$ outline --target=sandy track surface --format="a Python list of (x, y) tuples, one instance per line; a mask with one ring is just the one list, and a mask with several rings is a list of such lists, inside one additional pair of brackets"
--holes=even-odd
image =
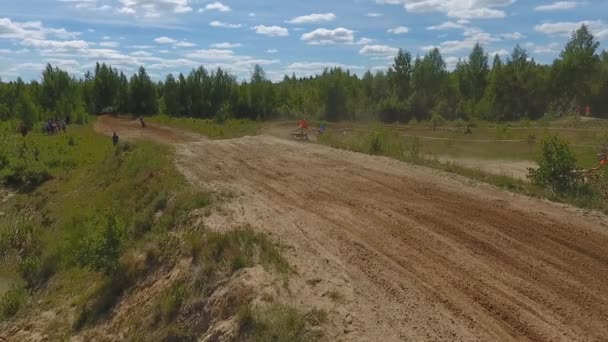
[[(176, 164), (193, 184), (235, 190), (239, 195), (222, 216), (211, 216), (206, 224), (219, 226), (249, 224), (267, 232), (291, 248), (287, 256), (297, 267), (300, 278), (291, 285), (294, 303), (304, 302), (329, 309), (331, 318), (330, 340), (375, 341), (608, 341), (608, 221), (605, 216), (508, 193), (449, 174), (384, 158), (342, 151), (310, 143), (301, 143), (263, 135), (223, 141), (213, 141), (167, 128), (139, 129), (135, 122), (101, 117), (96, 129), (106, 133), (116, 130), (124, 136), (145, 137), (173, 144), (177, 151)], [(326, 291), (336, 291), (344, 297), (341, 305), (328, 304)]]

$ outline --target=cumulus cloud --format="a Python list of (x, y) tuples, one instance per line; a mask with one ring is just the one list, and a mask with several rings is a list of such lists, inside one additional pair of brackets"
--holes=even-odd
[(384, 45), (367, 45), (360, 49), (359, 54), (369, 57), (382, 59), (385, 58), (393, 58), (397, 53), (399, 49), (392, 47)]
[(0, 18), (0, 38), (13, 39), (23, 39), (27, 38), (44, 39), (49, 36), (52, 36), (61, 39), (73, 39), (77, 37), (82, 33), (78, 32), (70, 32), (63, 28), (57, 29), (45, 27), (40, 21), (26, 22), (14, 22), (8, 18)]
[(177, 42), (176, 40), (165, 36), (163, 36), (154, 39), (155, 42), (161, 44), (172, 44)]
[(502, 18), (506, 16), (505, 11), (496, 9), (506, 7), (514, 3), (516, 0), (376, 0), (376, 4), (403, 5), (408, 12), (418, 13), (431, 12), (439, 12), (451, 17), (465, 19), (481, 19)]
[(356, 44), (359, 45), (368, 45), (374, 42), (374, 39), (368, 38), (362, 37), (364, 38), (359, 39)]
[(266, 51), (268, 52), (267, 53), (273, 54), (278, 53), (278, 50), (276, 49), (270, 49)]
[(199, 9), (199, 12), (212, 11), (226, 12), (230, 12), (232, 9), (228, 6), (216, 1), (212, 3), (208, 4), (203, 8)]
[(181, 41), (183, 42), (179, 42), (174, 45), (176, 47), (192, 47), (196, 46), (196, 44), (189, 42)]
[(395, 34), (404, 34), (409, 32), (409, 28), (404, 26), (397, 26), (399, 27), (392, 28), (387, 30), (388, 33)]
[(337, 28), (332, 30), (321, 28), (308, 33), (303, 34), (300, 39), (311, 45), (320, 45), (343, 44), (352, 44), (354, 41), (354, 31), (344, 28)]
[(384, 16), (382, 15), (384, 14), (373, 12), (365, 14), (369, 17), (375, 18), (380, 17)]
[(336, 19), (336, 15), (333, 13), (316, 13), (308, 15), (293, 18), (286, 22), (293, 24), (304, 24), (324, 22), (328, 22), (332, 21)]
[(272, 37), (288, 36), (290, 34), (289, 33), (288, 29), (278, 26), (271, 26), (259, 25), (252, 28), (258, 34), (264, 35)]
[(117, 0), (121, 5), (119, 12), (125, 14), (141, 15), (145, 18), (158, 18), (165, 13), (170, 13), (181, 14), (194, 11), (190, 5), (191, 0)]
[(537, 11), (555, 11), (573, 9), (577, 7), (580, 3), (571, 1), (559, 1), (554, 3), (543, 5), (538, 6), (534, 9)]
[(427, 27), (427, 30), (443, 30), (460, 29), (464, 29), (465, 27), (463, 23), (455, 22), (451, 21), (447, 21), (439, 25), (436, 25)]
[(597, 38), (602, 39), (608, 39), (608, 25), (599, 19), (595, 21), (565, 22), (543, 23), (534, 27), (535, 31), (549, 35), (558, 36), (568, 36), (579, 28), (583, 25), (586, 25)]
[(213, 21), (208, 24), (212, 27), (217, 27), (234, 29), (242, 27), (242, 25), (240, 24), (234, 24), (226, 23), (218, 21)]
[(238, 43), (234, 43), (222, 42), (224, 43), (220, 43), (212, 44), (211, 47), (217, 49), (228, 49), (237, 48), (242, 46), (242, 44)]
[(49, 48), (68, 49), (85, 49), (89, 47), (88, 43), (82, 40), (59, 41), (53, 40), (47, 40), (32, 38), (25, 38), (21, 43), (22, 45), (27, 46), (33, 47), (41, 49)]
[(99, 46), (104, 47), (115, 48), (119, 46), (119, 44), (118, 42), (104, 41), (99, 43)]

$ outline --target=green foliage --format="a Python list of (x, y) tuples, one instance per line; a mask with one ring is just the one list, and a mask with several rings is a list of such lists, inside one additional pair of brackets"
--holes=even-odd
[(576, 158), (568, 143), (558, 136), (549, 136), (542, 140), (540, 152), (537, 161), (539, 168), (535, 170), (530, 170), (529, 175), (530, 180), (534, 183), (541, 186), (546, 187), (556, 192), (561, 193), (567, 192), (573, 190), (579, 180), (576, 163)]
[(294, 308), (288, 306), (277, 304), (261, 308), (249, 306), (245, 306), (239, 311), (238, 316), (239, 330), (240, 336), (239, 340), (255, 342), (259, 341), (294, 342), (315, 341), (322, 337), (318, 332), (314, 332), (310, 327), (324, 323), (326, 319), (326, 314), (318, 310), (312, 310), (309, 314), (304, 314)]
[(73, 256), (75, 262), (85, 267), (88, 267), (95, 271), (103, 272), (107, 274), (112, 273), (117, 267), (123, 241), (126, 234), (126, 230), (124, 225), (113, 213), (105, 213), (92, 218), (84, 222), (82, 229), (84, 235), (71, 243), (70, 250)]
[(160, 313), (165, 322), (170, 322), (175, 319), (182, 305), (189, 295), (187, 287), (182, 283), (177, 283), (166, 291), (162, 297), (160, 301), (159, 308)]
[(14, 286), (5, 293), (0, 297), (0, 321), (8, 319), (15, 315), (25, 303), (27, 298), (27, 294), (24, 288)]
[(39, 238), (40, 234), (40, 229), (30, 221), (22, 218), (20, 218), (13, 221), (12, 223), (0, 225), (0, 260), (4, 259), (11, 253), (16, 253), (21, 257), (26, 257), (35, 253), (40, 248), (40, 242)]
[(387, 133), (382, 130), (373, 130), (369, 135), (367, 143), (366, 142), (367, 148), (367, 152), (371, 154), (381, 154), (385, 151), (386, 147), (386, 143)]
[(292, 269), (285, 258), (280, 254), (280, 249), (263, 234), (254, 232), (249, 226), (241, 229), (232, 230), (226, 233), (208, 232), (204, 234), (194, 233), (187, 238), (188, 244), (187, 248), (195, 263), (201, 263), (205, 265), (217, 266), (226, 265), (230, 272), (234, 272), (241, 268), (250, 267), (256, 263), (260, 263), (265, 267), (271, 267), (277, 271), (286, 274), (290, 273)]

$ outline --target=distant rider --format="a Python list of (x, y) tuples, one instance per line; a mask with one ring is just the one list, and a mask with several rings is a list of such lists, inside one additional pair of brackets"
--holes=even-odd
[(142, 128), (145, 128), (146, 126), (146, 124), (145, 124), (143, 116), (140, 115), (139, 119), (141, 124)]
[(118, 144), (119, 140), (119, 138), (116, 132), (114, 132), (112, 137), (113, 145), (116, 146)]
[(299, 122), (299, 127), (298, 129), (301, 134), (304, 135), (306, 134), (309, 127), (308, 123), (303, 117)]

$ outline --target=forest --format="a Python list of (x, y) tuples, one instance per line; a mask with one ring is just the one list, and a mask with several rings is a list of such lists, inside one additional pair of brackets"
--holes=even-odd
[(518, 44), (508, 57), (490, 56), (479, 43), (475, 45), (467, 58), (458, 62), (454, 70), (449, 71), (439, 49), (433, 49), (423, 56), (413, 57), (410, 52), (401, 49), (388, 70), (357, 75), (340, 68), (325, 69), (320, 75), (308, 77), (287, 74), (281, 82), (271, 82), (261, 67), (256, 65), (249, 80), (240, 81), (226, 69), (208, 70), (201, 66), (187, 74), (169, 75), (162, 81), (154, 82), (142, 65), (137, 73), (129, 77), (112, 66), (97, 63), (95, 70), (86, 72), (83, 77), (76, 77), (65, 71), (48, 64), (40, 79), (27, 83), (20, 79), (9, 82), (0, 82), (0, 120), (18, 119), (30, 129), (38, 122), (53, 118), (67, 118), (73, 122), (84, 122), (90, 114), (109, 113), (128, 113), (147, 116), (162, 114), (175, 117), (213, 118), (221, 121), (228, 118), (244, 118), (258, 120), (304, 117), (311, 119), (332, 121), (357, 120), (407, 123), (411, 120), (482, 120), (502, 122), (577, 114), (608, 118), (608, 52), (600, 49), (600, 44), (584, 24), (576, 31), (551, 65), (539, 64)]

